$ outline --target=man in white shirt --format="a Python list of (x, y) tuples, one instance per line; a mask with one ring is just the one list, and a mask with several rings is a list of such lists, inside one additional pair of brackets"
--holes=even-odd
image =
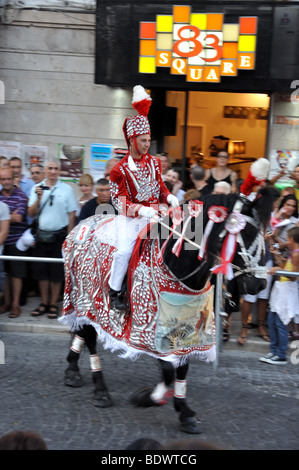
[[(60, 162), (55, 159), (49, 159), (45, 166), (46, 179), (32, 188), (28, 204), (28, 213), (30, 217), (34, 217), (38, 215), (38, 230), (36, 234), (36, 245), (33, 250), (32, 256), (58, 258), (62, 258), (61, 248), (67, 234), (72, 230), (75, 225), (76, 199), (71, 186), (62, 182), (58, 179), (60, 171)], [(57, 318), (58, 314), (58, 309), (57, 305), (58, 299), (64, 279), (64, 272), (63, 263), (51, 263), (33, 262), (32, 271), (32, 277), (39, 281), (39, 285), (41, 297), (41, 304), (32, 312), (32, 316), (38, 316), (48, 313), (48, 318)]]

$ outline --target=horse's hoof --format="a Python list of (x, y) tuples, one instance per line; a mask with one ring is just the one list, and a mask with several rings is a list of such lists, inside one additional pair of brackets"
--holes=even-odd
[(64, 383), (67, 386), (73, 387), (75, 388), (83, 386), (84, 383), (81, 375), (79, 371), (67, 369), (65, 372)]
[(104, 390), (96, 390), (95, 389), (93, 398), (94, 400), (94, 404), (96, 407), (105, 408), (109, 407), (113, 405), (113, 402), (110, 395), (109, 395), (108, 391)]
[(153, 400), (152, 400), (151, 396), (150, 396), (153, 390), (149, 388), (145, 387), (145, 388), (140, 389), (133, 393), (130, 397), (129, 401), (136, 406), (145, 407), (158, 406), (160, 405)]
[(197, 421), (195, 417), (188, 417), (186, 418), (180, 419), (180, 430), (186, 433), (193, 434), (199, 434), (202, 432)]
[(136, 406), (145, 407), (156, 406), (156, 403), (152, 400), (150, 396), (152, 392), (152, 389), (146, 387), (141, 389), (140, 389), (135, 392), (132, 393), (129, 399), (130, 402)]

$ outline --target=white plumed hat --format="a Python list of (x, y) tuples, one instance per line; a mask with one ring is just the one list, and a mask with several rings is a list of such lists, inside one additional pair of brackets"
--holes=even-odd
[(251, 166), (249, 172), (245, 179), (240, 188), (240, 192), (246, 196), (247, 196), (251, 193), (254, 186), (259, 185), (266, 181), (269, 172), (270, 164), (269, 160), (265, 158), (258, 158)]
[(151, 104), (152, 100), (150, 96), (146, 91), (141, 85), (136, 85), (133, 90), (132, 107), (138, 111), (138, 115), (131, 117), (126, 118), (123, 125), (123, 129), (126, 141), (129, 146), (129, 137), (136, 137), (140, 135), (151, 134), (149, 122), (147, 117)]

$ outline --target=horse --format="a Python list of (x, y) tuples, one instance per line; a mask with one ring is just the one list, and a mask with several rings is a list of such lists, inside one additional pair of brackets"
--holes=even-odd
[(144, 353), (158, 359), (163, 379), (153, 388), (139, 390), (131, 395), (130, 401), (137, 406), (162, 406), (172, 395), (175, 410), (179, 415), (180, 429), (184, 432), (194, 434), (201, 433), (195, 411), (190, 408), (186, 398), (186, 380), (190, 358), (194, 356), (203, 361), (214, 362), (216, 355), (212, 275), (221, 272), (228, 278), (237, 277), (241, 293), (255, 294), (264, 288), (266, 283), (264, 232), (270, 217), (277, 191), (271, 187), (261, 188), (254, 202), (237, 194), (205, 196), (195, 201), (190, 201), (179, 208), (179, 214), (172, 210), (158, 221), (149, 223), (137, 240), (129, 266), (125, 287), (130, 307), (126, 313), (109, 309), (109, 273), (116, 245), (113, 239), (115, 215), (95, 215), (83, 221), (73, 229), (64, 242), (63, 249), (65, 264), (65, 287), (62, 314), (58, 321), (68, 326), (73, 334), (73, 340), (67, 356), (68, 367), (65, 372), (64, 384), (76, 388), (83, 385), (78, 363), (82, 346), (86, 345), (90, 354), (90, 362), (94, 387), (94, 405), (103, 408), (111, 406), (113, 402), (106, 385), (97, 350), (97, 339), (103, 342), (104, 347), (120, 352), (120, 356), (135, 359)]

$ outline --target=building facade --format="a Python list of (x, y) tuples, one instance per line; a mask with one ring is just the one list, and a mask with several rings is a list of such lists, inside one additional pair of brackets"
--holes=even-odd
[[(122, 129), (124, 118), (132, 113), (131, 104), (132, 87), (139, 83), (151, 91), (153, 102), (150, 117), (153, 133), (152, 153), (167, 151), (184, 172), (188, 159), (194, 154), (212, 157), (211, 147), (220, 135), (232, 145), (236, 143), (236, 156), (249, 160), (265, 156), (270, 159), (273, 174), (278, 170), (284, 151), (290, 171), (299, 157), (298, 125), (299, 113), (299, 59), (299, 7), (297, 2), (204, 2), (182, 1), (178, 4), (170, 1), (144, 3), (140, 0), (126, 4), (118, 0), (104, 0), (80, 2), (38, 2), (28, 0), (23, 7), (2, 10), (0, 62), (4, 97), (0, 109), (0, 141), (15, 142), (21, 146), (46, 147), (49, 154), (58, 155), (63, 145), (84, 148), (82, 171), (92, 173), (96, 168), (97, 155), (93, 153), (92, 144), (112, 148), (125, 147)], [(249, 168), (242, 163), (240, 177)], [(238, 142), (246, 144), (240, 152)]]

